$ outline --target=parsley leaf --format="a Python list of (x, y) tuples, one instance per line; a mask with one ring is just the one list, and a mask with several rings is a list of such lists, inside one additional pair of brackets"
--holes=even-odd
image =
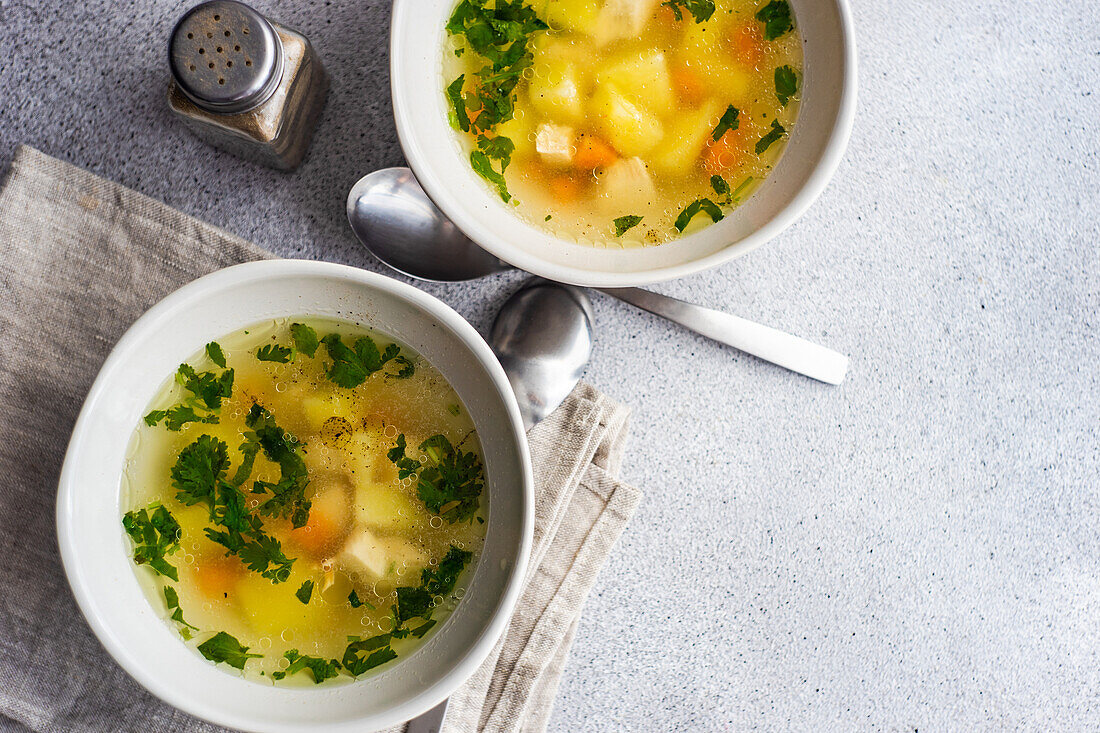
[(311, 580), (305, 580), (295, 594), (299, 601), (304, 604), (308, 604), (311, 598), (314, 587), (314, 582)]
[(502, 165), (502, 172), (507, 169), (510, 162), (511, 156), (515, 149), (515, 145), (510, 138), (502, 136), (498, 136), (491, 138), (484, 135), (480, 135), (477, 140), (478, 149), (485, 153), (489, 158), (501, 161)]
[(348, 600), (352, 608), (358, 608), (364, 605), (364, 603), (359, 597), (356, 591), (354, 589), (349, 593)]
[(709, 215), (714, 222), (720, 221), (724, 216), (719, 206), (707, 198), (701, 198), (688, 205), (680, 214), (675, 221), (674, 225), (678, 231), (683, 232), (693, 218), (702, 211)]
[(780, 37), (793, 28), (790, 7), (787, 0), (773, 0), (756, 13), (756, 19), (765, 24), (764, 35), (765, 40), (773, 40)]
[(180, 546), (180, 526), (165, 507), (156, 502), (144, 509), (127, 512), (122, 519), (123, 528), (134, 543), (133, 561), (138, 564), (147, 564), (158, 574), (178, 582), (178, 570), (167, 561), (166, 557), (178, 551)]
[[(387, 633), (364, 639), (357, 639), (352, 636), (341, 660), (343, 666), (352, 676), (358, 676), (397, 657), (390, 645), (393, 636)], [(365, 657), (360, 655), (369, 652)]]
[(722, 176), (716, 174), (711, 176), (710, 181), (712, 187), (718, 196), (728, 196), (730, 193), (730, 189), (728, 184)]
[(712, 134), (712, 139), (717, 142), (724, 136), (727, 131), (733, 130), (737, 130), (739, 126), (739, 110), (730, 104), (722, 115)]
[(256, 357), (259, 361), (263, 361), (281, 363), (286, 363), (290, 361), (291, 353), (292, 349), (275, 344), (271, 344), (260, 347), (256, 353)]
[(212, 341), (206, 345), (205, 350), (208, 357), (218, 366), (224, 369), (226, 366), (226, 360), (222, 349), (219, 343)]
[(636, 226), (642, 221), (643, 217), (635, 215), (629, 215), (615, 218), (613, 222), (615, 228), (616, 236), (620, 237), (628, 230)]
[(342, 387), (353, 388), (361, 384), (372, 374), (382, 369), (385, 364), (399, 355), (399, 347), (392, 342), (380, 353), (377, 346), (368, 335), (355, 340), (354, 348), (346, 346), (337, 334), (330, 334), (321, 339), (333, 361), (326, 373), (330, 380)]
[(715, 3), (711, 0), (667, 0), (661, 5), (669, 7), (672, 11), (677, 21), (682, 20), (681, 6), (689, 12), (694, 18), (696, 23), (701, 23), (706, 21), (712, 16), (715, 11)]
[(203, 434), (182, 450), (170, 472), (172, 486), (177, 490), (176, 497), (181, 503), (190, 506), (205, 500), (213, 505), (217, 484), (224, 480), (229, 464), (226, 443), (211, 436)]
[(437, 621), (433, 619), (430, 619), (414, 629), (410, 631), (411, 636), (418, 638), (422, 638), (432, 627), (436, 625)]
[(341, 664), (334, 659), (326, 661), (322, 658), (300, 654), (296, 648), (288, 651), (283, 655), (290, 663), (286, 670), (272, 672), (272, 678), (278, 681), (288, 676), (307, 669), (311, 672), (315, 684), (319, 684), (326, 680), (337, 676)]
[(261, 657), (262, 655), (248, 653), (248, 647), (242, 646), (236, 638), (225, 632), (219, 632), (212, 637), (198, 646), (199, 652), (207, 659), (216, 663), (223, 662), (242, 671), (248, 659)]
[(305, 324), (297, 323), (293, 323), (290, 327), (291, 336), (294, 341), (297, 350), (312, 358), (315, 354), (320, 343), (316, 331), (311, 327)]
[(795, 95), (797, 91), (797, 76), (794, 70), (789, 66), (784, 65), (776, 68), (774, 74), (774, 81), (777, 98), (783, 106), (787, 105), (791, 97)]
[(219, 375), (212, 372), (197, 373), (190, 365), (183, 363), (177, 371), (177, 381), (196, 396), (204, 404), (207, 409), (215, 410), (220, 408), (223, 399), (227, 399), (231, 396), (234, 377), (234, 369), (228, 369)]
[(439, 515), (450, 523), (470, 519), (476, 512), (479, 506), (479, 497), (483, 489), (483, 469), (480, 461), (475, 454), (457, 449), (441, 434), (430, 437), (419, 446), (419, 450), (426, 455), (427, 461), (423, 464), (407, 456), (404, 434), (398, 436), (396, 448), (389, 450), (388, 457), (399, 469), (399, 479), (417, 474), (417, 494), (431, 513)]
[(403, 355), (399, 355), (393, 358), (393, 363), (402, 366), (397, 372), (387, 375), (395, 378), (402, 379), (411, 378), (415, 372), (415, 367), (412, 361)]
[(397, 601), (395, 607), (397, 626), (402, 626), (406, 620), (418, 617), (429, 618), (431, 614), (431, 604), (433, 597), (425, 588), (407, 587), (398, 587), (396, 591)]
[(177, 592), (172, 586), (165, 585), (163, 590), (166, 603), (169, 610), (173, 611), (170, 617), (173, 620), (181, 624), (180, 632), (185, 640), (190, 639), (191, 635), (191, 630), (198, 631), (199, 629), (185, 621), (181, 609)]
[(786, 130), (777, 120), (773, 120), (770, 131), (756, 143), (755, 151), (758, 155), (763, 153), (774, 143), (780, 139), (786, 134)]
[(452, 545), (444, 557), (435, 569), (425, 568), (422, 572), (422, 587), (432, 596), (445, 596), (453, 590), (462, 571), (473, 556), (471, 552), (457, 548)]
[(299, 440), (276, 424), (274, 416), (255, 402), (247, 415), (245, 421), (266, 457), (280, 466), (281, 474), (278, 483), (258, 481), (253, 484), (253, 493), (271, 492), (272, 497), (259, 506), (259, 511), (262, 515), (289, 518), (295, 528), (303, 527), (307, 523), (311, 502), (305, 498), (305, 490), (309, 482), (308, 470), (298, 450)]
[(464, 74), (456, 78), (446, 89), (446, 95), (452, 106), (451, 111), (455, 125), (464, 132), (469, 132), (471, 128), (471, 123), (466, 108), (466, 104), (462, 91), (465, 80)]
[(478, 151), (473, 151), (470, 155), (471, 166), (475, 172), (487, 181), (496, 187), (501, 198), (505, 202), (511, 201), (511, 195), (508, 189), (507, 184), (502, 172), (497, 172), (493, 167), (492, 163), (489, 158), (484, 152)]
[(248, 568), (275, 583), (285, 582), (289, 577), (294, 560), (286, 557), (282, 550), (280, 541), (267, 535), (260, 535), (254, 540), (246, 543), (237, 553), (241, 560)]
[(188, 405), (178, 405), (165, 410), (153, 410), (144, 417), (144, 421), (148, 426), (152, 427), (163, 421), (167, 429), (175, 432), (179, 431), (189, 423), (193, 422), (211, 424), (219, 423), (219, 417), (213, 414), (199, 415), (194, 408)]

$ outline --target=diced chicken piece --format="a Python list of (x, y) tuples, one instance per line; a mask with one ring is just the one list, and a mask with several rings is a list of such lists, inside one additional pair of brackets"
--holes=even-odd
[(639, 206), (646, 205), (654, 200), (656, 193), (655, 185), (644, 161), (637, 157), (626, 159), (620, 159), (607, 168), (598, 185), (602, 208), (609, 213), (618, 215), (625, 211), (633, 211)]
[(599, 45), (605, 45), (619, 39), (634, 38), (639, 36), (656, 8), (659, 0), (606, 0), (595, 23), (592, 34)]
[(337, 563), (347, 571), (361, 573), (371, 578), (380, 579), (388, 575), (395, 566), (404, 563), (409, 566), (422, 566), (428, 561), (423, 551), (400, 538), (379, 536), (367, 528), (360, 528), (352, 533), (341, 552), (336, 557)]
[(542, 123), (536, 133), (536, 150), (547, 164), (558, 166), (568, 166), (572, 161), (573, 156), (574, 134), (573, 128), (566, 126), (547, 123)]

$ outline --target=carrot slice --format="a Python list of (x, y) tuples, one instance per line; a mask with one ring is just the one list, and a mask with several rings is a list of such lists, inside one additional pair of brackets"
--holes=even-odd
[(742, 163), (744, 159), (744, 151), (740, 144), (740, 137), (734, 134), (734, 131), (729, 131), (718, 141), (709, 140), (703, 158), (703, 165), (705, 170), (712, 175), (721, 173)]
[(194, 580), (199, 591), (206, 597), (212, 599), (223, 599), (234, 590), (238, 579), (242, 573), (243, 567), (239, 561), (234, 558), (224, 558), (216, 557), (196, 565), (194, 571)]
[(600, 138), (590, 134), (582, 134), (577, 145), (577, 151), (574, 157), (574, 166), (580, 170), (589, 171), (612, 164), (619, 158), (614, 149)]
[(577, 181), (573, 178), (569, 176), (556, 176), (550, 180), (549, 187), (552, 195), (555, 200), (561, 203), (568, 203), (576, 200), (580, 193), (580, 187)]
[(734, 59), (747, 68), (757, 69), (763, 59), (765, 50), (764, 42), (756, 22), (751, 22), (738, 26), (734, 26), (729, 35), (729, 48)]
[(698, 73), (685, 66), (676, 66), (670, 71), (674, 87), (683, 102), (695, 105), (702, 101), (706, 93), (706, 86)]

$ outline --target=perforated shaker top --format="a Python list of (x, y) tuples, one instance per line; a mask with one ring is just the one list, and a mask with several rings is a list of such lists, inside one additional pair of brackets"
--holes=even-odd
[(274, 29), (264, 17), (248, 6), (233, 0), (213, 0), (194, 7), (181, 18), (173, 31), (169, 44), (169, 61), (172, 74), (180, 89), (199, 106), (213, 112), (230, 114), (248, 110), (264, 102), (278, 86), (282, 75), (282, 46)]

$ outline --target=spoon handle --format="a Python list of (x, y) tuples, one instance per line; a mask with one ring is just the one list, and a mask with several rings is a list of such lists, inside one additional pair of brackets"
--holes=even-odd
[(829, 384), (840, 384), (846, 376), (848, 357), (829, 349), (775, 329), (743, 319), (739, 317), (638, 288), (598, 288), (601, 292), (679, 324), (702, 335), (793, 371)]

